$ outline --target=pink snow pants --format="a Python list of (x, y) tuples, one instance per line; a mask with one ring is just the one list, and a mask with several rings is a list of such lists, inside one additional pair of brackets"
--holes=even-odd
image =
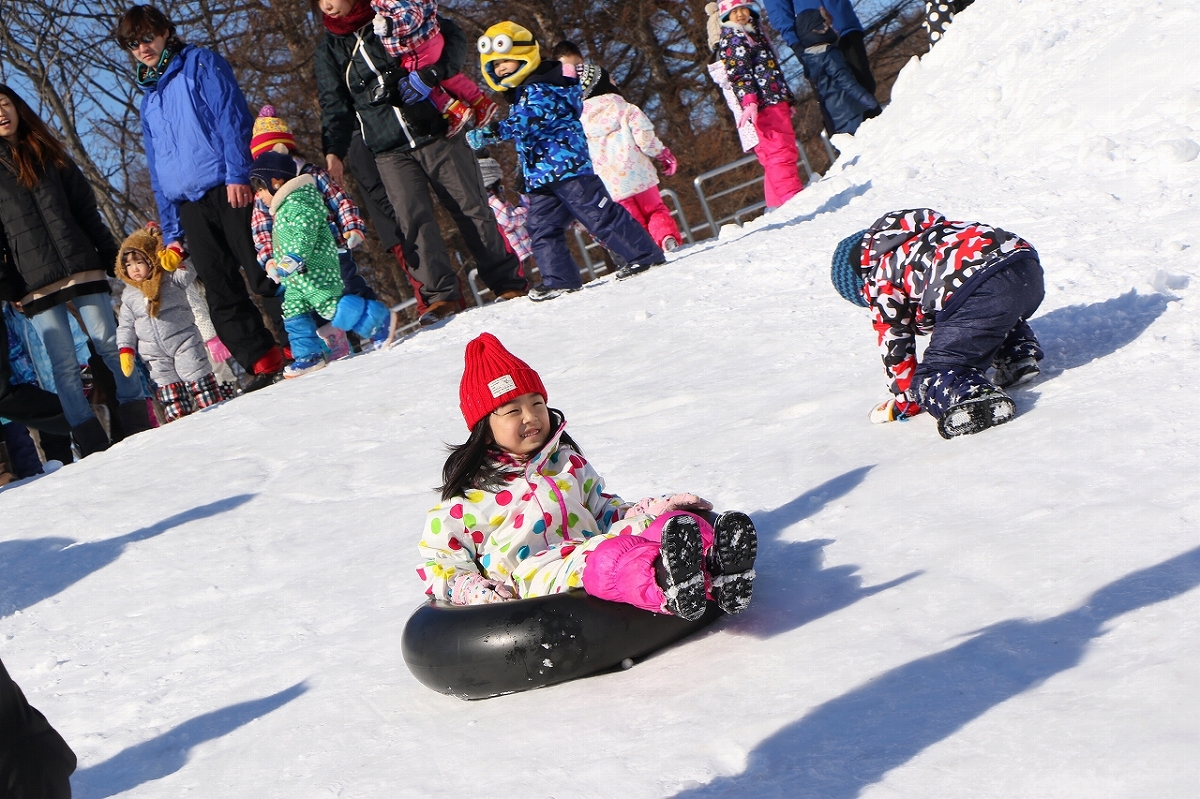
[[(482, 95), (481, 89), (465, 74), (461, 72), (441, 81), (430, 94), (430, 100), (440, 111), (444, 112), (454, 97), (469, 104), (476, 102)], [(406, 69), (414, 72), (421, 68), (435, 65), (441, 58), (444, 47), (444, 37), (439, 33), (419, 45), (412, 51), (404, 55), (400, 60)]]
[(673, 217), (663, 202), (657, 185), (618, 201), (632, 215), (634, 219), (646, 229), (660, 249), (666, 237), (674, 237), (678, 245), (683, 243), (681, 235)]
[(766, 205), (771, 209), (779, 207), (803, 189), (796, 164), (799, 158), (791, 116), (791, 106), (786, 103), (778, 103), (759, 110), (755, 126), (760, 141), (754, 151), (765, 172), (764, 189)]
[(587, 554), (582, 577), (584, 590), (590, 595), (606, 600), (626, 603), (656, 613), (664, 613), (665, 597), (655, 578), (655, 560), (661, 550), (661, 529), (670, 518), (680, 515), (691, 515), (700, 525), (704, 553), (711, 548), (714, 538), (712, 526), (704, 518), (684, 511), (672, 511), (656, 518), (652, 524), (640, 535), (621, 535), (608, 539)]

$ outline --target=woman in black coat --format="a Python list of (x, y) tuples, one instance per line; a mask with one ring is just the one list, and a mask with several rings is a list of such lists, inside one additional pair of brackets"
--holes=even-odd
[(148, 409), (140, 380), (122, 372), (116, 340), (116, 324), (107, 276), (113, 273), (118, 246), (99, 215), (93, 190), (61, 144), (25, 102), (8, 87), (0, 83), (0, 232), (6, 235), (12, 264), (0, 278), (0, 299), (14, 300), (39, 330), (52, 363), (57, 393), (82, 455), (108, 448), (109, 439), (85, 397), (70, 328), (68, 302), (73, 304), (95, 348), (114, 375), (122, 427), (127, 435), (150, 428)]

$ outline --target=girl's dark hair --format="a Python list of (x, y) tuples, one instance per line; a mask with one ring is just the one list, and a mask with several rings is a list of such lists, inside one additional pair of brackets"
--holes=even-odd
[(131, 43), (135, 42), (147, 35), (165, 35), (170, 39), (175, 37), (175, 28), (167, 16), (155, 7), (148, 5), (134, 5), (123, 14), (115, 31), (115, 38), (123, 49), (128, 49)]
[(49, 128), (23, 99), (7, 85), (0, 84), (0, 92), (13, 103), (18, 117), (16, 145), (11, 147), (13, 169), (20, 184), (27, 189), (31, 189), (38, 184), (47, 167), (51, 165), (58, 168), (66, 167), (70, 160), (66, 149)]
[[(495, 491), (504, 487), (506, 470), (494, 463), (492, 453), (494, 449), (487, 415), (476, 423), (465, 443), (455, 446), (448, 446), (450, 454), (443, 468), (443, 484), (439, 489), (443, 501), (462, 495), (469, 489), (477, 489), (485, 491)], [(557, 430), (562, 424), (564, 417), (560, 410), (550, 408), (551, 428)], [(582, 455), (582, 449), (565, 431), (559, 441)]]

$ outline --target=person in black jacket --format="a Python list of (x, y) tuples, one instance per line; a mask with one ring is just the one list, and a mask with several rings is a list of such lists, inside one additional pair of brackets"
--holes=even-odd
[(107, 448), (110, 440), (85, 397), (69, 324), (68, 301), (74, 306), (96, 350), (114, 375), (122, 429), (128, 436), (151, 427), (144, 390), (139, 379), (123, 375), (116, 340), (116, 324), (107, 276), (113, 274), (118, 245), (99, 214), (93, 189), (46, 125), (12, 89), (0, 84), (0, 225), (7, 238), (13, 267), (0, 284), (9, 293), (1, 298), (20, 303), (20, 308), (40, 332), (53, 367), (56, 389), (82, 456)]
[(69, 778), (77, 766), (76, 756), (62, 737), (49, 723), (43, 714), (29, 705), (21, 690), (11, 678), (0, 660), (0, 799), (70, 799), (71, 791)]
[[(462, 306), (461, 292), (435, 217), (430, 187), (453, 217), (476, 264), (481, 278), (497, 297), (506, 299), (524, 294), (527, 289), (517, 258), (507, 250), (490, 206), (475, 156), (460, 138), (445, 139), (446, 123), (437, 110), (414, 90), (402, 68), (387, 53), (371, 26), (374, 14), (367, 0), (319, 0), (326, 32), (315, 53), (319, 97), (322, 109), (322, 141), (329, 173), (340, 181), (354, 128), (360, 128), (366, 145), (373, 153), (398, 225), (404, 234), (403, 249), (409, 276), (420, 284), (419, 292), (429, 308), (422, 321), (431, 322), (455, 312)], [(466, 35), (451, 20), (439, 19), (446, 47), (436, 68), (443, 75), (458, 73), (467, 53)]]

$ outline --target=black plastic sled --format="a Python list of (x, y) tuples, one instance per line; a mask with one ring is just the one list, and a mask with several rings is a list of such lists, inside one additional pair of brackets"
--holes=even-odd
[(472, 606), (457, 606), (433, 601), (418, 608), (406, 623), (402, 638), (402, 656), (415, 678), (430, 689), (463, 699), (482, 699), (557, 684), (612, 669), (627, 659), (637, 659), (694, 633), (721, 615), (715, 603), (710, 602), (703, 618), (689, 622), (678, 617), (653, 613), (625, 604), (593, 598), (580, 589), (549, 596)]

